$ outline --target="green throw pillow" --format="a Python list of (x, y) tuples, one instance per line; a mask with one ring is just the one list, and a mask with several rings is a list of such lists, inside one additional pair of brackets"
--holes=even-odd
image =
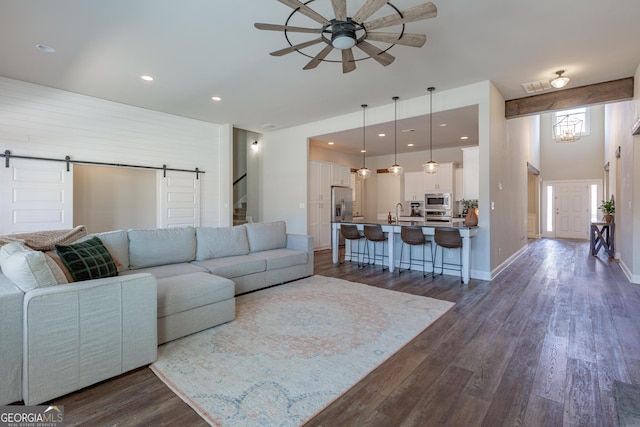
[(69, 245), (55, 245), (55, 249), (60, 258), (71, 274), (75, 281), (80, 281), (108, 277), (117, 276), (118, 274), (116, 265), (113, 259), (99, 238), (94, 237), (90, 239), (82, 242)]

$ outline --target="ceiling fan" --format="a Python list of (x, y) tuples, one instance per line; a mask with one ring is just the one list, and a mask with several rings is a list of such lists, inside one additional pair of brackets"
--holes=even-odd
[[(335, 62), (326, 58), (335, 49), (341, 50), (341, 60), (344, 74), (356, 70), (356, 60), (372, 58), (383, 66), (391, 64), (396, 58), (386, 51), (397, 44), (421, 48), (427, 40), (425, 34), (412, 34), (404, 32), (406, 23), (429, 19), (437, 16), (437, 7), (430, 2), (403, 11), (399, 10), (387, 0), (367, 0), (353, 16), (349, 17), (347, 13), (347, 0), (330, 0), (336, 18), (327, 19), (307, 5), (315, 0), (304, 3), (298, 0), (277, 0), (294, 9), (284, 25), (254, 23), (255, 27), (261, 30), (283, 31), (290, 47), (269, 53), (274, 56), (281, 56), (296, 51), (312, 59), (302, 68), (306, 70), (316, 68), (322, 61)], [(319, 29), (288, 25), (292, 18), (299, 13), (320, 24)], [(287, 32), (319, 34), (320, 37), (294, 45), (289, 39)], [(321, 43), (325, 44), (324, 48), (314, 56), (308, 55), (300, 50)], [(392, 8), (394, 12), (389, 15), (367, 21), (373, 15), (385, 6)], [(400, 32), (377, 32), (373, 30), (387, 28), (396, 25), (402, 25)], [(358, 59), (354, 58), (353, 47), (358, 48), (368, 56)], [(386, 49), (381, 49), (368, 41), (390, 44)]]

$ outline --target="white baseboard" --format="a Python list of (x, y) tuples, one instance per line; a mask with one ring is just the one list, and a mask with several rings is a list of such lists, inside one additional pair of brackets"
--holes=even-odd
[(634, 275), (624, 262), (623, 260), (619, 259), (619, 264), (621, 268), (625, 275), (631, 283), (638, 284), (640, 284), (640, 275)]
[(515, 253), (491, 271), (491, 278), (488, 280), (491, 280), (496, 277), (520, 256), (525, 252), (528, 246), (526, 245), (521, 248)]

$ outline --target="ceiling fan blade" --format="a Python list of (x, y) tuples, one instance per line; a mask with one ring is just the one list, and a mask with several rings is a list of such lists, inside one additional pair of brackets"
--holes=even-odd
[(305, 70), (316, 68), (329, 53), (334, 49), (332, 45), (327, 45), (308, 63), (302, 68)]
[(289, 53), (323, 42), (323, 38), (321, 38), (309, 41), (295, 45), (276, 51), (270, 53), (270, 55), (275, 56), (282, 56)]
[(306, 28), (302, 27), (288, 26), (272, 24), (260, 23), (255, 23), (254, 26), (258, 29), (262, 30), (279, 31), (285, 31), (303, 33), (318, 33), (318, 34), (322, 33), (322, 29)]
[(426, 35), (421, 34), (397, 33), (373, 32), (368, 32), (366, 39), (368, 40), (382, 42), (386, 43), (403, 45), (415, 47), (421, 47), (425, 44), (426, 40)]
[(362, 41), (356, 45), (356, 46), (366, 53), (372, 58), (382, 65), (386, 66), (392, 63), (396, 58), (387, 53), (365, 41)]
[(352, 49), (346, 49), (342, 50), (342, 57), (343, 73), (347, 73), (355, 70), (356, 66)]
[(329, 25), (331, 22), (307, 6), (303, 3), (297, 0), (277, 0), (280, 2), (294, 9), (300, 9), (300, 13), (301, 13), (310, 18), (323, 25)]
[(433, 3), (429, 2), (401, 12), (402, 16), (395, 14), (389, 15), (363, 24), (367, 31), (391, 26), (411, 22), (432, 18), (437, 16), (437, 8)]
[(361, 24), (386, 4), (387, 4), (389, 0), (368, 0), (356, 13), (351, 19), (356, 22)]
[(346, 21), (347, 17), (346, 4), (346, 0), (331, 0), (331, 1), (335, 15), (335, 18), (340, 21)]

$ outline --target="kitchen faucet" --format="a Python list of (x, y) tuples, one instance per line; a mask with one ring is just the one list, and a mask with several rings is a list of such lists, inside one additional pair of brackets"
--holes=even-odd
[(398, 202), (395, 207), (396, 213), (395, 220), (396, 224), (398, 224), (399, 218), (399, 213), (398, 208), (400, 208), (400, 212), (402, 212), (404, 211), (403, 206), (400, 202)]

